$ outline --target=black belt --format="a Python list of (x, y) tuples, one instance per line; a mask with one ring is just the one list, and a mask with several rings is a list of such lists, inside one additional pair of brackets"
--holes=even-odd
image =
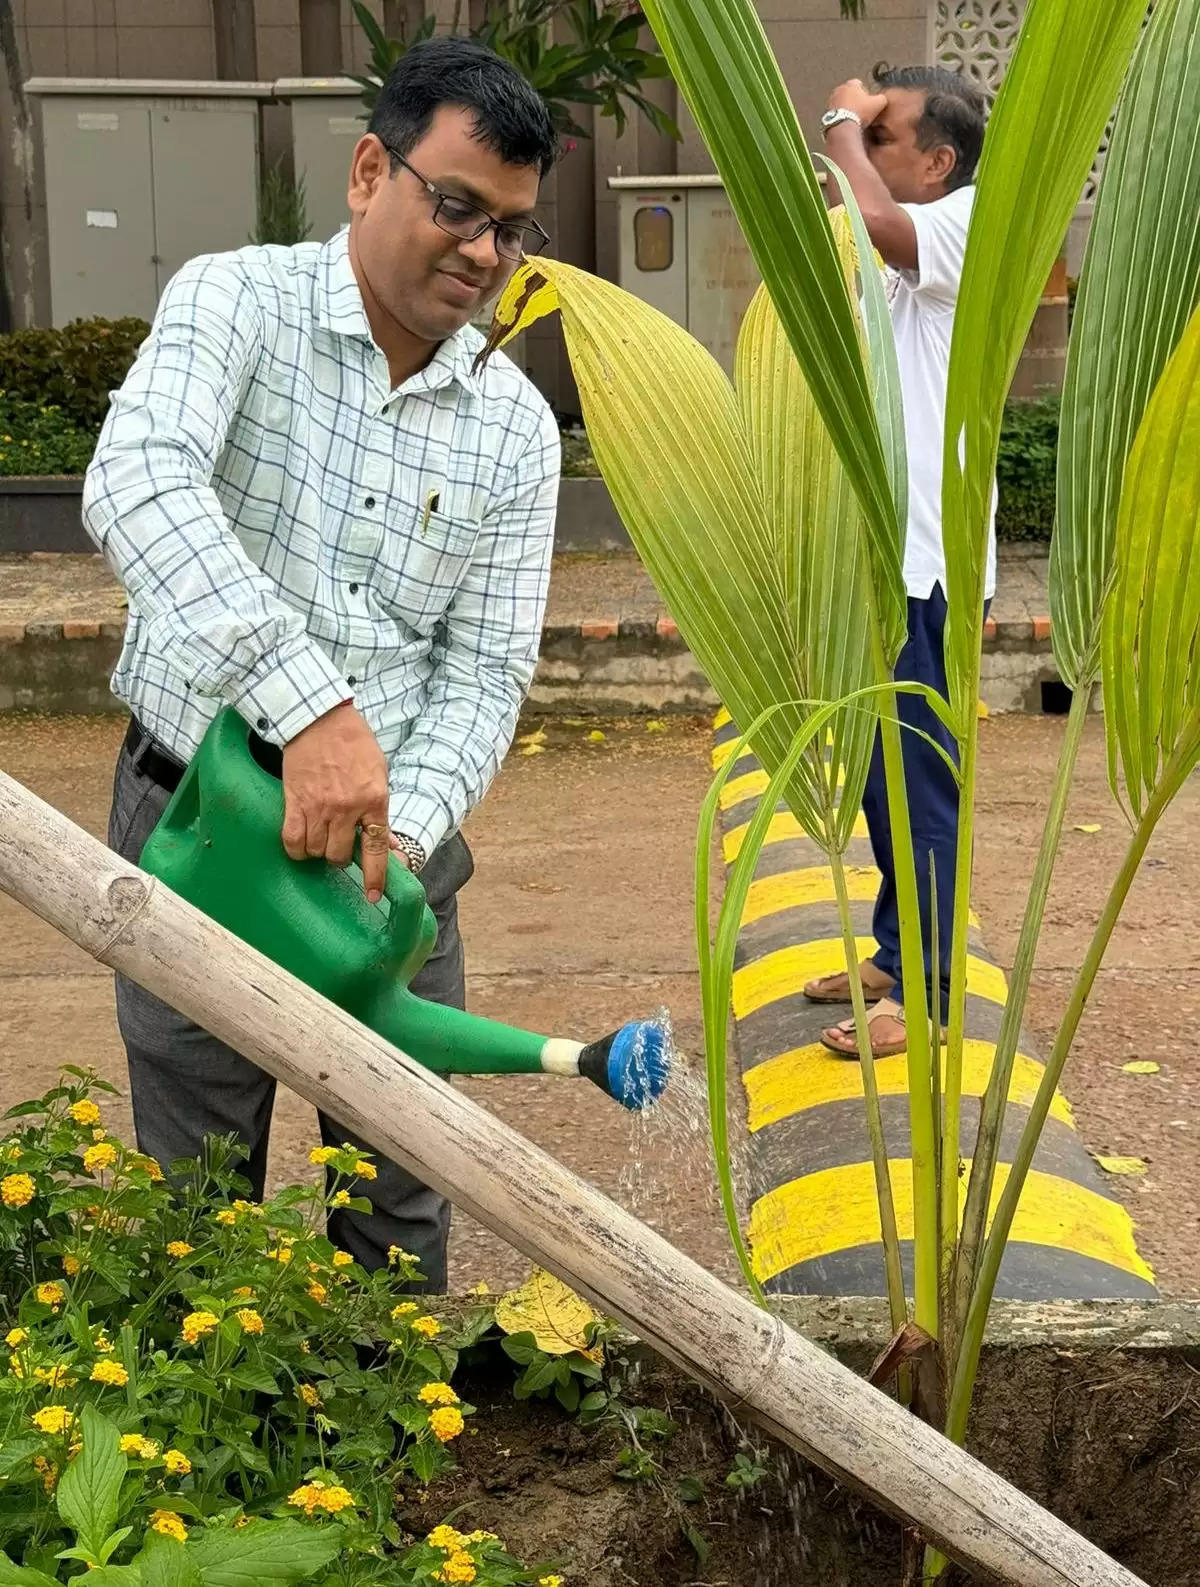
[(173, 793), (181, 781), (185, 768), (178, 760), (158, 745), (135, 718), (131, 717), (124, 743), (125, 750), (134, 759), (138, 772), (169, 793)]

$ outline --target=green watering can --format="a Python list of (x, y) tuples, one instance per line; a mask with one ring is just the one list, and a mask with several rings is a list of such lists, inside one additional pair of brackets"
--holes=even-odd
[(280, 751), (260, 740), (233, 709), (225, 708), (216, 716), (141, 855), (142, 868), (222, 925), (425, 1066), (440, 1073), (550, 1073), (585, 1076), (628, 1109), (643, 1109), (663, 1093), (669, 1075), (667, 1033), (657, 1021), (635, 1022), (592, 1044), (537, 1035), (418, 998), (408, 985), (433, 949), (437, 928), (420, 880), (393, 856), (389, 857), (384, 897), (376, 906), (366, 900), (357, 866), (344, 870), (319, 859), (295, 862), (284, 851), (280, 837), (283, 815)]

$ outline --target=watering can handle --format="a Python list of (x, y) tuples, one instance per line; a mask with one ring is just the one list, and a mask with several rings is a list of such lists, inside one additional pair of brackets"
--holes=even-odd
[[(388, 925), (389, 930), (404, 947), (408, 946), (427, 903), (424, 886), (410, 869), (390, 851), (385, 872), (383, 894), (391, 907)], [(355, 837), (354, 862), (361, 869), (361, 833)]]

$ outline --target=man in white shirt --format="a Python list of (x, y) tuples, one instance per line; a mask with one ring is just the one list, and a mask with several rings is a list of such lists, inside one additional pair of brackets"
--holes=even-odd
[[(875, 247), (885, 263), (904, 405), (909, 484), (904, 570), (908, 599), (908, 639), (895, 668), (896, 679), (924, 682), (947, 694), (944, 647), (946, 573), (941, 527), (943, 432), (951, 339), (987, 112), (986, 98), (969, 80), (939, 68), (876, 70), (874, 91), (856, 79), (836, 89), (822, 122), (828, 148), (853, 190)], [(939, 993), (944, 1016), (947, 1000), (958, 820), (958, 790), (948, 767), (929, 742), (907, 728), (902, 734), (906, 784), (916, 859), (928, 996)], [(872, 923), (878, 951), (860, 966), (870, 1013), (871, 1049), (877, 1058), (903, 1051), (906, 1045), (894, 863), (881, 749), (877, 740), (862, 804), (882, 881)], [(896, 706), (902, 721), (925, 732), (956, 758), (954, 738), (919, 696), (900, 695)], [(808, 983), (805, 994), (817, 1002), (849, 1002), (849, 978), (844, 973)], [(859, 1056), (852, 1019), (825, 1031), (822, 1040), (839, 1057)], [(936, 877), (939, 967), (932, 967), (930, 852)], [(994, 527), (988, 549), (986, 600), (995, 593)]]
[[(434, 953), (412, 984), (422, 997), (462, 1007), (465, 983), (455, 897), (473, 868), (458, 826), (483, 795), (507, 748), (536, 662), (549, 572), (560, 465), (558, 429), (547, 404), (507, 357), (474, 368), (484, 338), (467, 323), (548, 238), (533, 216), (541, 181), (557, 155), (547, 106), (513, 66), (468, 40), (440, 38), (410, 48), (384, 84), (348, 176), (349, 227), (327, 242), (241, 250), (192, 260), (166, 287), (148, 339), (110, 409), (85, 486), (84, 523), (127, 589), (130, 619), (112, 687), (132, 713), (116, 772), (108, 842), (134, 863), (218, 708), (232, 704), (281, 756), (286, 852), (347, 865), (360, 838), (364, 888), (377, 901), (391, 848), (420, 875), (439, 926)], [(117, 999), (139, 1147), (162, 1162), (198, 1157), (206, 1134), (234, 1134), (254, 1196), (262, 1194), (274, 1080), (129, 980), (118, 977)], [(330, 1216), (329, 1236), (367, 1268), (385, 1265), (392, 1244), (416, 1254), (432, 1290), (444, 1290), (448, 1203), (392, 1163), (363, 1187), (375, 1215), (340, 1209)], [(323, 1115), (322, 1141), (340, 1145), (349, 1132)]]

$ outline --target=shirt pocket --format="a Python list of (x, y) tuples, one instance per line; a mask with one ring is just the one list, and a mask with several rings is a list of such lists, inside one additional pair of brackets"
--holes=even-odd
[(411, 532), (403, 537), (395, 579), (388, 604), (389, 612), (418, 634), (431, 635), (451, 604), (464, 578), (475, 551), (481, 529), (479, 519), (432, 511), (425, 520), (418, 519)]

